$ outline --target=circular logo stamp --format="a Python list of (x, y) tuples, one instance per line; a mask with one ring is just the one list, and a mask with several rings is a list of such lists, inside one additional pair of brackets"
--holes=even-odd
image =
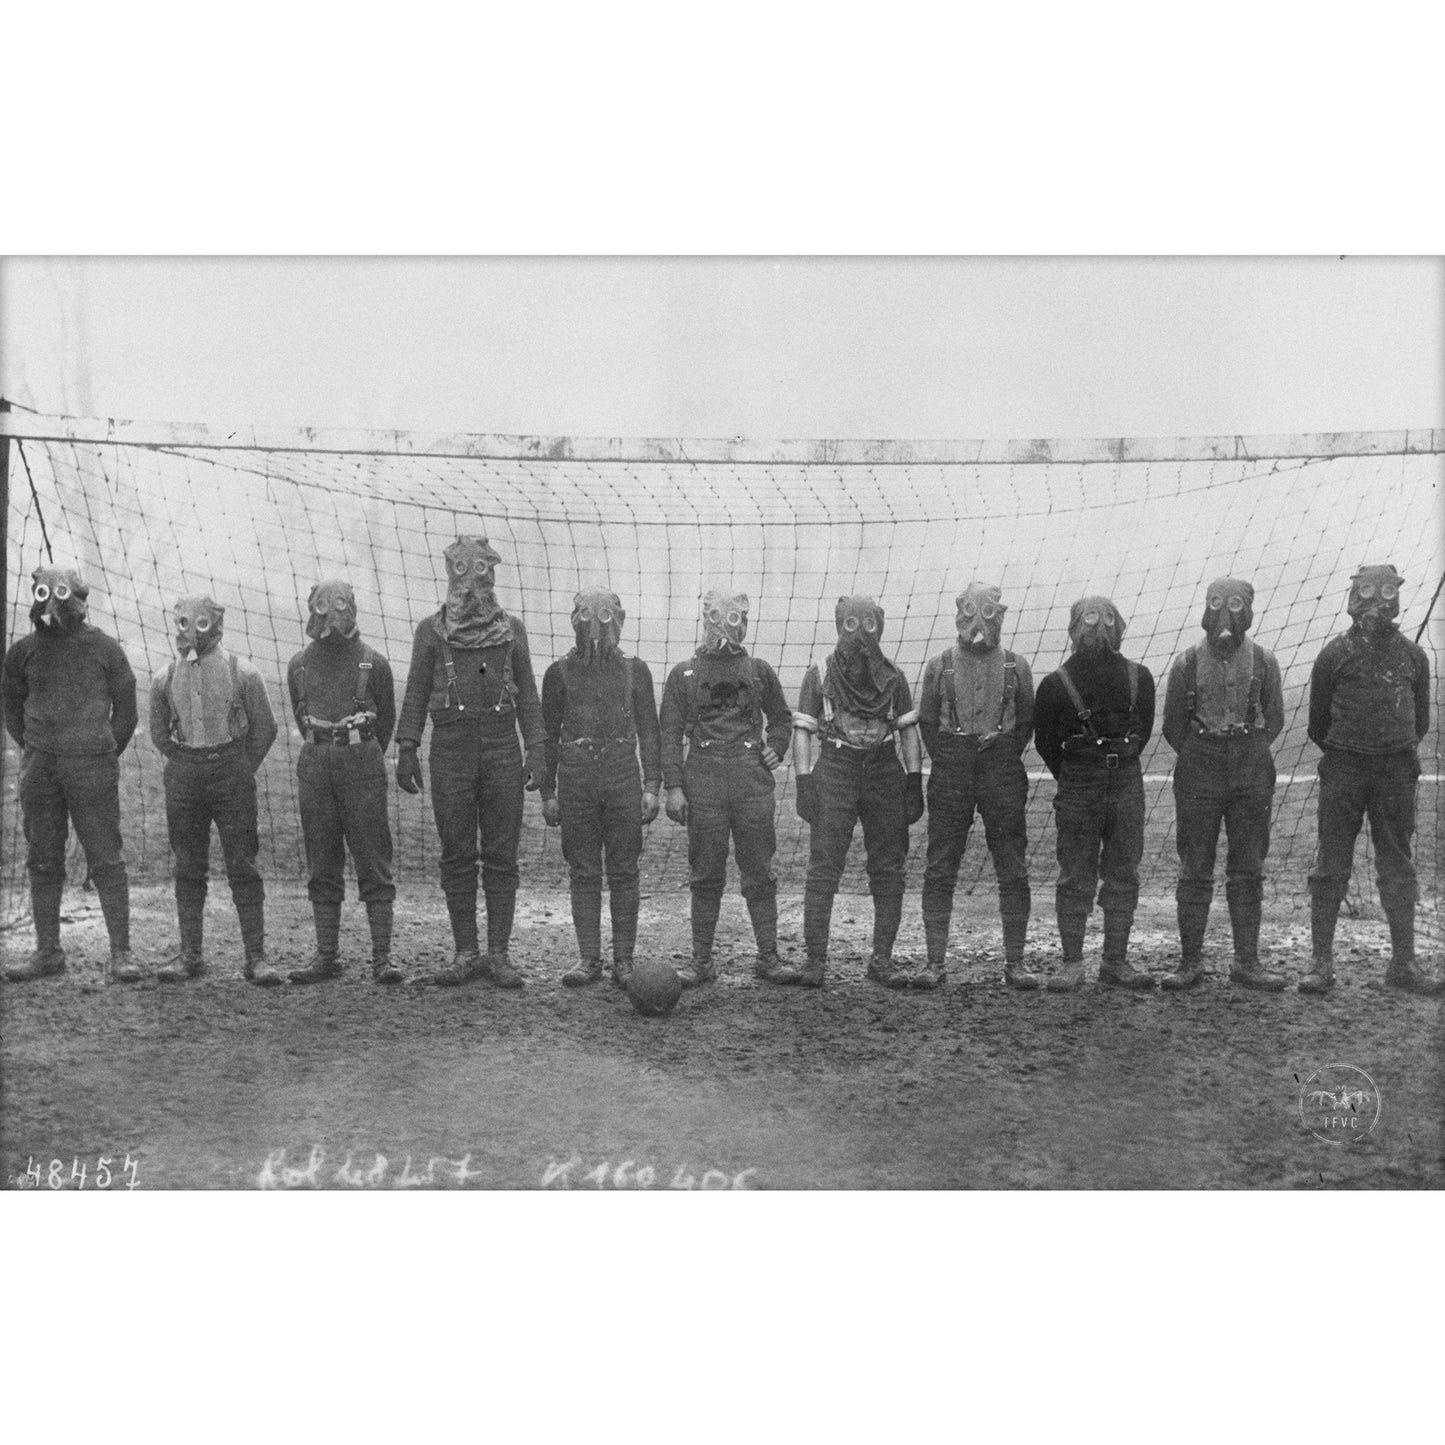
[(1361, 1068), (1348, 1064), (1328, 1064), (1314, 1070), (1301, 1084), (1299, 1099), (1300, 1122), (1316, 1137), (1330, 1144), (1354, 1143), (1370, 1134), (1378, 1123), (1381, 1111), (1380, 1092), (1372, 1078)]

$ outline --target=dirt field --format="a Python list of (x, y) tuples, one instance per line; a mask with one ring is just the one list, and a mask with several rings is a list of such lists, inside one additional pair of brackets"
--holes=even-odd
[[(389, 991), (369, 983), (363, 911), (349, 903), (345, 920), (346, 977), (329, 985), (261, 990), (242, 983), (236, 926), (223, 887), (208, 913), (209, 975), (188, 985), (101, 986), (103, 927), (82, 894), (65, 932), (71, 967), (62, 979), (0, 987), (0, 1168), (12, 1187), (114, 1188), (405, 1187), (1013, 1188), (1017, 1187), (1410, 1188), (1445, 1186), (1442, 1005), (1383, 991), (1384, 925), (1341, 921), (1339, 987), (1329, 1000), (1252, 995), (1215, 976), (1188, 996), (1126, 994), (1092, 985), (1076, 996), (1017, 995), (998, 978), (996, 921), (987, 898), (966, 899), (956, 920), (948, 988), (936, 995), (886, 992), (865, 980), (868, 899), (839, 896), (828, 986), (817, 992), (755, 982), (742, 902), (730, 894), (719, 933), (725, 974), (719, 985), (688, 995), (670, 1020), (640, 1019), (612, 986), (565, 991), (556, 982), (574, 954), (565, 892), (523, 895), (513, 953), (529, 987), (505, 994), (480, 981), (456, 991), (431, 987), (427, 976), (451, 956), (440, 897), (409, 887), (398, 904), (397, 949), (409, 982)], [(1312, 1136), (1299, 1119), (1300, 1087), (1315, 1068), (1352, 1063), (1376, 1081), (1382, 1105), (1378, 1124), (1354, 1143), (1331, 1145)], [(310, 915), (303, 894), (270, 888), (272, 957), (289, 967), (309, 955)], [(135, 889), (136, 947), (149, 971), (162, 958), (174, 931), (167, 887)], [(687, 948), (687, 893), (645, 896), (642, 936), (674, 955)], [(1135, 962), (1163, 974), (1173, 955), (1172, 905), (1161, 900), (1140, 909)], [(1305, 967), (1302, 929), (1266, 923), (1266, 945), (1291, 977)], [(1048, 901), (1036, 911), (1030, 950), (1041, 967), (1057, 959)], [(782, 900), (783, 951), (800, 952), (801, 908), (797, 897)], [(1226, 969), (1227, 926), (1219, 906), (1210, 935), (1212, 968)], [(900, 949), (921, 952), (916, 895), (910, 895)], [(28, 928), (0, 935), (7, 959), (29, 950)], [(1086, 959), (1091, 979), (1097, 966), (1097, 913)]]

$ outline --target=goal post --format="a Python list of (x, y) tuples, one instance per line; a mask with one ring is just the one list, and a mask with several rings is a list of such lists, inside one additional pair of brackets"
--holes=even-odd
[[(296, 739), (283, 697), (286, 662), (302, 645), (308, 588), (323, 576), (346, 575), (356, 588), (363, 636), (389, 657), (403, 689), (414, 627), (445, 595), (441, 549), (459, 533), (486, 531), (503, 557), (497, 592), (527, 626), (538, 675), (571, 645), (570, 602), (579, 585), (609, 583), (628, 611), (622, 646), (647, 661), (658, 683), (699, 641), (698, 598), (712, 584), (751, 596), (750, 648), (773, 663), (792, 702), (807, 664), (832, 648), (834, 601), (850, 591), (874, 594), (886, 611), (884, 645), (917, 690), (925, 661), (951, 643), (955, 596), (972, 578), (1000, 583), (1008, 609), (1003, 636), (1041, 678), (1066, 656), (1068, 606), (1085, 591), (1111, 594), (1127, 622), (1124, 651), (1163, 682), (1172, 658), (1198, 637), (1205, 583), (1223, 572), (1249, 577), (1257, 588), (1254, 636), (1280, 658), (1287, 725), (1275, 748), (1280, 777), (1268, 871), (1270, 908), (1300, 910), (1314, 845), (1316, 751), (1304, 735), (1309, 670), (1325, 641), (1343, 628), (1350, 574), (1363, 562), (1392, 562), (1407, 579), (1402, 626), (1431, 656), (1434, 719), (1422, 752), (1417, 849), (1425, 928), (1438, 934), (1441, 602), (1426, 616), (1445, 569), (1445, 429), (1254, 437), (973, 440), (596, 439), (166, 424), (0, 412), (0, 443), (9, 449), (7, 644), (28, 629), (29, 573), (46, 555), (79, 565), (90, 586), (92, 619), (123, 642), (140, 682), (142, 730), (123, 761), (125, 839), (132, 876), (159, 881), (169, 874), (159, 760), (144, 733), (148, 683), (172, 657), (170, 607), (178, 595), (207, 590), (226, 606), (226, 643), (260, 668), (284, 731), (261, 773), (263, 869), (279, 879), (303, 876), (294, 787)], [(1169, 752), (1157, 728), (1147, 753), (1145, 891), (1170, 894), (1176, 870)], [(393, 792), (399, 873), (433, 876), (438, 856), (429, 801)], [(1036, 890), (1054, 879), (1052, 784), (1031, 749), (1030, 864)], [(644, 855), (645, 888), (686, 889), (686, 834), (662, 818), (650, 828)], [(785, 769), (779, 787), (779, 875), (784, 889), (800, 889), (807, 848)], [(566, 877), (557, 840), (528, 809), (523, 879), (554, 887)], [(5, 903), (18, 905), (24, 853), (12, 785), (1, 802)], [(961, 888), (993, 890), (981, 829), (966, 858)], [(1356, 857), (1354, 905), (1373, 905), (1373, 866), (1363, 841)], [(855, 847), (843, 886), (862, 887), (861, 848)], [(922, 868), (922, 828), (910, 853), (911, 888)]]

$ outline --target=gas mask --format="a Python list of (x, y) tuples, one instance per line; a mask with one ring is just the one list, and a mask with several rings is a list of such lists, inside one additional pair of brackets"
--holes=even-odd
[(742, 593), (730, 595), (713, 588), (705, 594), (702, 604), (702, 614), (705, 651), (723, 653), (740, 650), (747, 632), (749, 604), (748, 596)]
[(87, 598), (89, 589), (76, 569), (41, 565), (33, 571), (31, 622), (36, 628), (55, 633), (71, 632), (84, 621), (88, 612)]
[(184, 597), (177, 602), (173, 611), (176, 648), (182, 657), (188, 657), (193, 651), (198, 659), (214, 648), (221, 641), (225, 608), (216, 602), (208, 595), (201, 594)]
[(575, 594), (571, 620), (576, 638), (578, 656), (588, 663), (609, 658), (617, 651), (625, 612), (616, 593), (604, 588), (589, 588)]
[(448, 589), (444, 612), (444, 632), (449, 642), (462, 647), (482, 647), (510, 638), (510, 629), (494, 591), (495, 569), (502, 559), (484, 536), (461, 536), (444, 550), (448, 579)]
[(1125, 622), (1108, 597), (1093, 595), (1077, 600), (1070, 609), (1069, 636), (1074, 651), (1099, 655), (1119, 652), (1126, 626)]
[(956, 599), (957, 611), (956, 626), (960, 647), (973, 653), (984, 654), (999, 646), (1003, 615), (1007, 609), (1000, 599), (1001, 591), (997, 585), (972, 582)]
[(1254, 588), (1248, 581), (1230, 577), (1217, 578), (1209, 584), (1201, 625), (1207, 633), (1209, 643), (1216, 652), (1231, 653), (1240, 647), (1253, 619)]
[(1400, 610), (1399, 592), (1404, 580), (1390, 564), (1362, 566), (1352, 579), (1347, 611), (1368, 635), (1385, 636), (1396, 628)]
[(835, 623), (838, 635), (837, 653), (846, 666), (865, 658), (870, 660), (882, 657), (880, 642), (884, 625), (884, 611), (873, 598), (861, 595), (840, 597), (835, 609)]
[(350, 584), (342, 580), (327, 580), (313, 586), (308, 597), (308, 617), (305, 633), (314, 640), (323, 640), (332, 637), (340, 639), (355, 637), (358, 631), (355, 598)]

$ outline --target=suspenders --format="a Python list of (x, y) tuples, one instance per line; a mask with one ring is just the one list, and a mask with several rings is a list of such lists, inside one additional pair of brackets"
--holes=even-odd
[[(1084, 731), (1081, 739), (1078, 735), (1063, 740), (1063, 749), (1066, 754), (1091, 752), (1097, 756), (1101, 754), (1107, 767), (1117, 768), (1121, 760), (1130, 760), (1139, 756), (1140, 743), (1134, 732), (1138, 687), (1138, 664), (1126, 660), (1129, 683), (1129, 703), (1127, 721), (1130, 731), (1124, 738), (1111, 738), (1101, 735), (1094, 726), (1092, 710), (1087, 707), (1082, 696), (1065, 668), (1060, 666), (1057, 674), (1071, 701)], [(1086, 747), (1069, 747), (1082, 741)]]
[[(447, 692), (449, 700), (454, 698), (458, 711), (466, 711), (466, 706), (461, 699), (455, 664), (449, 643), (438, 627), (436, 634), (447, 681)], [(498, 714), (515, 706), (514, 700), (517, 690), (513, 678), (512, 652), (514, 644), (509, 640), (505, 645), (505, 651), (502, 684), (497, 703), (490, 709)]]
[[(1240, 726), (1245, 732), (1255, 730), (1262, 702), (1262, 691), (1265, 669), (1262, 649), (1252, 643), (1251, 678), (1244, 722)], [(1210, 732), (1205, 723), (1197, 716), (1197, 686), (1198, 646), (1191, 646), (1185, 654), (1185, 679), (1187, 688), (1185, 706), (1187, 720), (1197, 725), (1202, 733)]]
[[(234, 653), (227, 652), (227, 660), (230, 677), (231, 694), (228, 706), (227, 723), (232, 742), (245, 736), (249, 731), (249, 720), (245, 712), (241, 696), (238, 660)], [(169, 732), (172, 739), (180, 746), (189, 746), (180, 739), (174, 696), (174, 683), (178, 660), (174, 658), (170, 662), (167, 675), (166, 693), (171, 713)], [(238, 722), (246, 725), (238, 729)]]
[[(1004, 679), (999, 713), (991, 736), (1002, 732), (1008, 709), (1016, 697), (1017, 689), (1017, 666), (1015, 654), (1005, 649), (1004, 654)], [(943, 672), (944, 691), (947, 696), (953, 731), (957, 735), (960, 731), (957, 704), (957, 688), (954, 665), (954, 651), (950, 647)]]
[[(699, 695), (700, 685), (697, 675), (696, 658), (693, 665), (685, 669), (683, 675), (686, 680), (686, 697), (687, 701), (684, 734), (690, 742), (697, 726), (700, 712)], [(762, 740), (764, 732), (764, 718), (762, 705), (760, 700), (761, 688), (756, 657), (749, 655), (749, 669), (751, 676), (752, 722)]]

